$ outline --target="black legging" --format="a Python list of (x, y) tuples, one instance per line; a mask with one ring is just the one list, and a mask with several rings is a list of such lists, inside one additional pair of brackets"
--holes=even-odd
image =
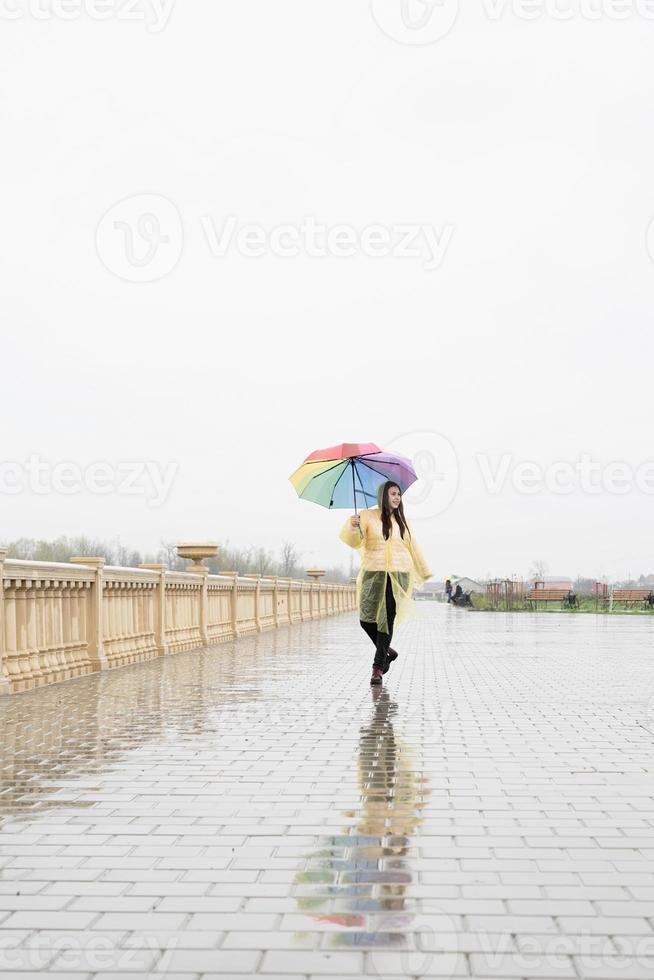
[(387, 574), (385, 596), (387, 617), (389, 632), (385, 633), (378, 630), (376, 623), (360, 620), (361, 626), (370, 637), (376, 648), (373, 668), (383, 669), (390, 646), (396, 612), (396, 605), (393, 593), (391, 577)]

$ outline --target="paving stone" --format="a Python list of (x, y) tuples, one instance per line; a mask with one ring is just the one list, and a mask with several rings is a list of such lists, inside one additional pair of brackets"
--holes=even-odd
[(199, 913), (191, 916), (187, 926), (191, 930), (248, 931), (246, 930), (258, 931), (267, 929), (274, 930), (278, 917), (273, 914), (241, 913)]
[[(68, 969), (62, 972), (51, 969), (47, 969), (47, 974), (40, 970), (23, 970), (17, 973), (17, 968), (14, 967), (7, 970), (0, 968), (0, 977), (3, 980), (44, 980), (44, 976), (49, 980), (71, 980), (71, 973)], [(91, 980), (91, 973), (74, 973), (74, 980)], [(137, 980), (143, 980), (142, 973)], [(121, 980), (125, 980), (125, 976), (121, 974)], [(94, 974), (94, 980), (99, 974)]]
[(98, 917), (97, 913), (91, 912), (45, 911), (19, 911), (12, 914), (0, 924), (0, 929), (19, 929), (23, 928), (34, 929), (70, 929), (74, 930), (88, 928)]
[(215, 949), (219, 947), (225, 938), (225, 934), (218, 932), (206, 932), (182, 930), (163, 930), (159, 932), (150, 931), (146, 933), (136, 932), (124, 935), (119, 945), (125, 948), (172, 949)]
[(499, 956), (476, 953), (471, 953), (469, 957), (472, 975), (476, 977), (488, 977), (573, 978), (578, 976), (572, 958), (561, 954), (551, 955), (518, 952)]
[(594, 978), (594, 980), (651, 980), (654, 968), (654, 961), (639, 962), (638, 958), (625, 962), (624, 957), (606, 957), (598, 961), (577, 957), (572, 957), (580, 978)]
[(303, 951), (300, 957), (296, 951), (290, 952), (276, 950), (266, 952), (259, 968), (261, 973), (268, 974), (291, 974), (298, 971), (299, 966), (308, 973), (314, 975), (330, 974), (335, 975), (349, 974), (354, 975), (360, 975), (363, 971), (363, 954), (350, 952), (311, 952)]
[(211, 950), (177, 949), (166, 951), (157, 964), (157, 971), (188, 972), (196, 972), (201, 973), (214, 972), (238, 974), (246, 974), (255, 972), (261, 959), (261, 953), (257, 951), (243, 950), (236, 951), (228, 950)]
[(470, 972), (466, 956), (457, 952), (443, 953), (426, 951), (417, 949), (407, 949), (401, 952), (390, 952), (379, 948), (367, 953), (366, 973), (377, 977), (417, 975), (428, 977), (470, 977)]
[(181, 928), (187, 916), (183, 914), (166, 913), (154, 911), (155, 912), (137, 913), (109, 912), (102, 915), (98, 918), (96, 924), (99, 929), (108, 930), (132, 930), (137, 929), (157, 931), (164, 929), (175, 930)]
[[(93, 980), (198, 980), (198, 974), (194, 972), (190, 973), (172, 973), (168, 971), (159, 972), (157, 966), (145, 973), (142, 971), (137, 972), (121, 971), (104, 971), (93, 974)], [(71, 974), (67, 973), (67, 980), (71, 980)], [(79, 980), (79, 976), (75, 973), (74, 980)], [(50, 974), (48, 974), (48, 980), (50, 980)], [(242, 974), (239, 980), (243, 980)], [(60, 974), (63, 980), (64, 975)], [(24, 980), (21, 976), (20, 980)], [(226, 980), (223, 976), (222, 980)], [(40, 980), (43, 980), (42, 975)]]

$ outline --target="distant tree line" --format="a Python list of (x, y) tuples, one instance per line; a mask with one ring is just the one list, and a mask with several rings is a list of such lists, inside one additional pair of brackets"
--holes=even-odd
[[(0, 542), (0, 546), (8, 549), (8, 558), (36, 561), (57, 562), (68, 562), (72, 556), (104, 557), (107, 565), (126, 567), (135, 567), (145, 563), (161, 563), (174, 571), (184, 571), (189, 563), (177, 556), (175, 542), (163, 541), (156, 552), (143, 552), (122, 544), (119, 540), (111, 542), (85, 536), (62, 536), (50, 541), (26, 538)], [(252, 545), (244, 548), (232, 546), (227, 541), (219, 544), (218, 557), (205, 561), (211, 573), (216, 574), (222, 571), (235, 571), (241, 574), (254, 573), (305, 578), (306, 569), (296, 545), (291, 542), (284, 542), (278, 554), (259, 546)], [(347, 581), (350, 577), (347, 569), (342, 566), (325, 567), (325, 581)]]

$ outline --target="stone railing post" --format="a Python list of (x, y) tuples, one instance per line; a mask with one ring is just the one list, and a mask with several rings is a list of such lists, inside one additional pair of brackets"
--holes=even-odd
[(158, 580), (155, 595), (155, 640), (160, 657), (168, 654), (168, 646), (166, 642), (166, 564), (149, 564), (145, 563), (138, 566), (144, 569), (154, 571), (158, 573)]
[(200, 635), (203, 646), (209, 646), (208, 627), (208, 583), (209, 569), (204, 565), (202, 572), (194, 572), (202, 576), (202, 581), (200, 603)]
[(229, 576), (233, 577), (231, 592), (231, 627), (232, 635), (234, 639), (238, 638), (238, 578), (239, 574), (238, 571), (230, 571), (223, 570), (218, 573), (222, 576)]
[(254, 579), (256, 582), (254, 609), (254, 614), (255, 624), (257, 632), (262, 632), (260, 609), (260, 599), (261, 591), (260, 587), (262, 576), (260, 573), (246, 573), (243, 577), (250, 579)]
[(261, 574), (255, 576), (256, 580), (255, 607), (255, 621), (257, 632), (262, 632), (260, 609), (260, 596)]
[[(287, 621), (290, 626), (291, 620), (290, 606), (291, 596), (291, 580), (285, 576), (279, 578), (277, 585), (277, 595), (278, 601), (280, 595), (282, 592), (286, 595), (287, 609)], [(278, 625), (282, 622), (283, 617), (280, 617), (279, 612), (278, 613), (277, 621)]]
[(106, 669), (109, 663), (104, 653), (103, 579), (103, 570), (105, 563), (105, 557), (70, 557), (70, 564), (88, 566), (94, 569), (94, 579), (90, 592), (89, 607), (89, 613), (87, 621), (87, 633), (88, 655), (95, 671)]
[(265, 578), (273, 581), (273, 591), (272, 595), (274, 628), (279, 627), (278, 603), (278, 576), (263, 576)]
[(8, 553), (8, 549), (0, 549), (0, 694), (6, 694), (11, 692), (11, 688), (6, 671), (7, 648), (5, 634), (6, 630), (5, 623), (4, 596), (3, 567)]
[[(306, 574), (312, 581), (311, 593), (310, 616), (309, 618), (314, 619), (321, 618), (321, 585), (320, 580), (325, 574), (325, 570), (321, 569), (307, 569)], [(317, 609), (315, 609), (314, 596), (314, 591), (317, 591)], [(317, 590), (314, 590), (313, 583), (317, 583)]]
[(239, 634), (238, 627), (238, 588), (239, 574), (237, 571), (233, 573), (232, 600), (231, 605), (232, 627), (234, 638), (238, 638)]

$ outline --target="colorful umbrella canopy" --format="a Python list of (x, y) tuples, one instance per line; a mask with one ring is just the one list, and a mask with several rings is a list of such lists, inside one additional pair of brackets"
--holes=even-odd
[(366, 507), (377, 505), (377, 488), (389, 479), (395, 481), (403, 492), (418, 478), (410, 460), (398, 454), (384, 452), (374, 443), (361, 444), (347, 443), (311, 453), (289, 479), (301, 499), (309, 500), (331, 509)]

